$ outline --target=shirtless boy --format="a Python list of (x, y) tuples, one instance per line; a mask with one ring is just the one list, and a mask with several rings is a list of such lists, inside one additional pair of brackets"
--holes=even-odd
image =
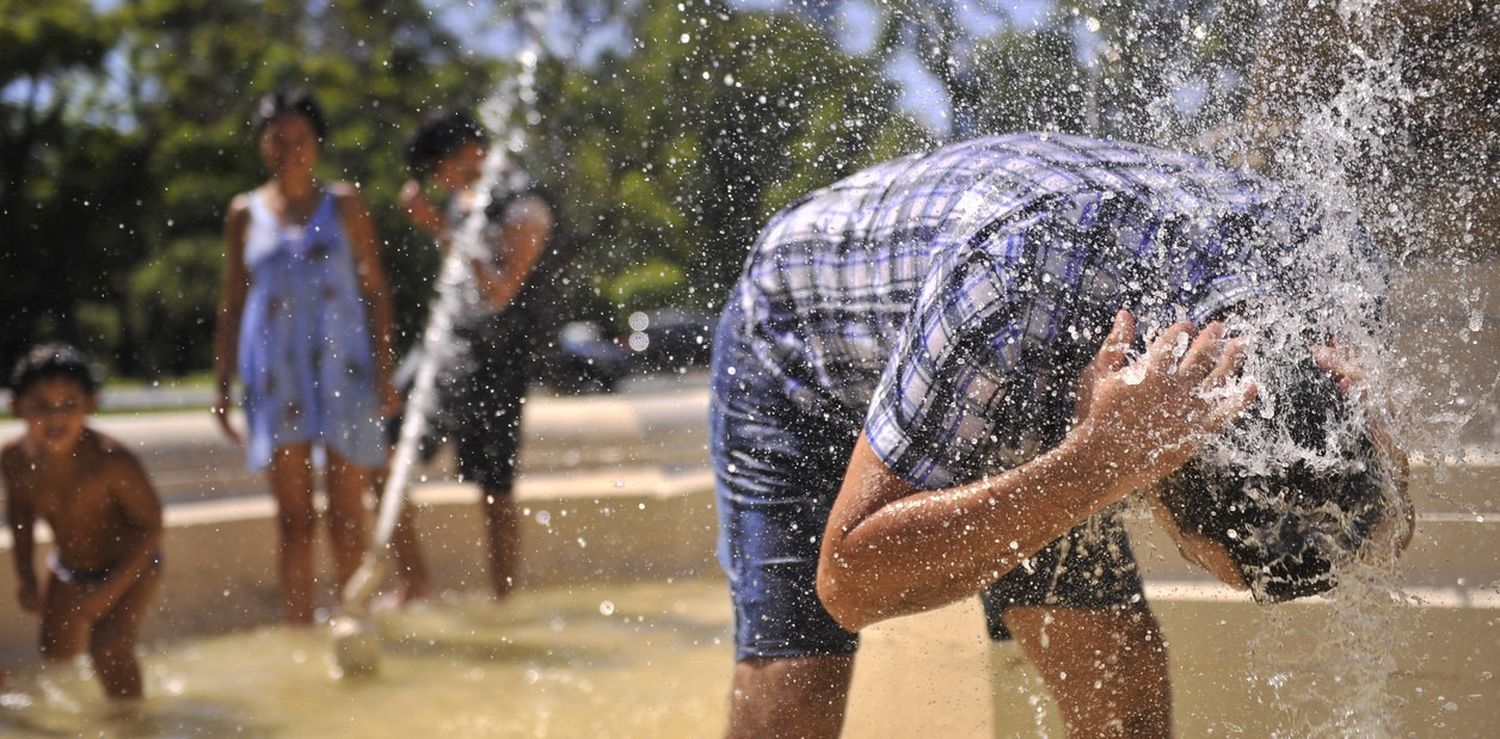
[[(5, 486), (7, 519), (12, 530), (21, 608), (41, 616), (40, 650), (45, 659), (62, 661), (87, 650), (110, 699), (140, 698), (142, 692), (141, 675), (134, 651), (142, 620), (160, 582), (161, 505), (139, 461), (120, 442), (87, 427), (86, 418), (95, 408), (97, 380), (85, 355), (69, 345), (49, 344), (35, 348), (19, 361), (11, 375), (11, 412), (27, 424), (24, 435), (0, 448), (0, 476)], [(34, 566), (35, 523), (43, 519), (53, 531), (54, 547), (47, 563), (52, 575), (42, 591)]]

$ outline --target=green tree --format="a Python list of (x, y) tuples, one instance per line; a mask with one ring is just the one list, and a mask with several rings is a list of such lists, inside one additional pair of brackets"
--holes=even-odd
[[(160, 184), (161, 229), (152, 255), (182, 261), (185, 272), (201, 269), (193, 260), (219, 263), (221, 252), (173, 248), (179, 238), (206, 245), (205, 234), (218, 234), (225, 207), (234, 194), (256, 184), (262, 176), (247, 122), (254, 99), (279, 87), (302, 86), (314, 91), (328, 116), (330, 133), (320, 164), (325, 177), (350, 181), (361, 187), (374, 213), (405, 336), (417, 325), (430, 288), (429, 276), (436, 259), (430, 244), (413, 236), (395, 203), (404, 176), (404, 138), (426, 112), (437, 106), (474, 106), (491, 87), (497, 70), (493, 62), (465, 55), (458, 40), (439, 27), (420, 0), (400, 0), (375, 4), (358, 0), (336, 0), (314, 4), (296, 0), (139, 0), (128, 7), (130, 66), (151, 83), (135, 91), (132, 108), (157, 145), (149, 160), (153, 176)], [(183, 326), (184, 346), (201, 346), (202, 330)], [(212, 304), (174, 312), (197, 320)], [(160, 270), (149, 262), (141, 269)]]
[(7, 236), (0, 269), (5, 275), (57, 275), (59, 280), (17, 280), (2, 293), (7, 315), (20, 317), (0, 328), (0, 361), (8, 361), (27, 343), (55, 336), (80, 341), (127, 374), (178, 372), (206, 366), (222, 249), (218, 246), (224, 209), (233, 195), (257, 184), (263, 177), (247, 123), (254, 100), (277, 87), (305, 86), (317, 93), (330, 119), (322, 166), (323, 177), (350, 180), (362, 188), (375, 214), (401, 315), (416, 318), (429, 290), (431, 246), (413, 238), (394, 204), (403, 177), (403, 138), (427, 110), (437, 105), (472, 106), (490, 89), (497, 69), (492, 62), (466, 55), (458, 41), (439, 27), (421, 0), (398, 0), (376, 4), (354, 0), (127, 0), (105, 12), (85, 0), (63, 0), (35, 7), (4, 0), (0, 36), (0, 98), (1, 216)]
[(119, 214), (107, 209), (92, 193), (98, 190), (123, 191), (128, 179), (113, 175), (109, 162), (116, 156), (118, 139), (111, 130), (92, 121), (75, 119), (73, 114), (93, 86), (116, 32), (85, 0), (59, 0), (45, 4), (0, 0), (0, 275), (6, 283), (0, 297), (0, 362), (15, 356), (36, 336), (36, 326), (51, 336), (86, 344), (80, 324), (72, 320), (72, 306), (99, 291), (94, 277), (131, 252), (117, 233), (95, 234), (90, 222), (114, 220)]
[(722, 1), (647, 0), (614, 16), (632, 45), (607, 51), (591, 62), (553, 57), (542, 68), (539, 96), (541, 125), (530, 153), (532, 170), (562, 196), (564, 237), (579, 245), (577, 298), (602, 316), (671, 303), (717, 306), (740, 267), (746, 251), (769, 216), (795, 198), (875, 160), (910, 151), (929, 140), (914, 123), (892, 112), (895, 88), (881, 78), (876, 63), (843, 53), (803, 19), (779, 14), (738, 12)]

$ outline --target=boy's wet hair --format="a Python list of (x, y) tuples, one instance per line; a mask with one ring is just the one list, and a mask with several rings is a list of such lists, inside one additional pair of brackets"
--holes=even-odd
[(409, 139), (407, 145), (406, 162), (412, 175), (421, 180), (430, 176), (443, 159), (457, 152), (470, 141), (485, 145), (487, 136), (483, 127), (469, 115), (463, 111), (439, 109), (429, 114)]
[(1308, 356), (1288, 373), (1292, 379), (1279, 389), (1274, 419), (1249, 410), (1231, 431), (1246, 439), (1272, 439), (1284, 434), (1300, 453), (1274, 461), (1270, 470), (1251, 470), (1242, 466), (1197, 458), (1164, 481), (1161, 498), (1181, 529), (1202, 535), (1226, 547), (1258, 602), (1279, 602), (1326, 592), (1337, 584), (1337, 565), (1355, 556), (1387, 513), (1383, 475), (1367, 432), (1361, 430), (1349, 435), (1340, 432), (1359, 423), (1344, 390)]
[(28, 351), (13, 367), (9, 377), (9, 386), (15, 398), (20, 398), (40, 381), (55, 378), (64, 378), (76, 381), (89, 396), (96, 394), (102, 381), (100, 372), (84, 352), (66, 343), (54, 342), (37, 346)]
[(270, 122), (281, 115), (289, 113), (302, 116), (310, 123), (321, 146), (326, 134), (326, 121), (321, 108), (309, 90), (303, 88), (277, 90), (264, 96), (257, 102), (250, 121), (253, 134), (257, 139)]

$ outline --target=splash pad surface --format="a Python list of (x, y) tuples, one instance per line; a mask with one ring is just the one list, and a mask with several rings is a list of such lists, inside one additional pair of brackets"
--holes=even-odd
[(26, 670), (14, 677), (17, 686), (0, 715), (0, 735), (37, 736), (100, 732), (110, 736), (501, 736), (696, 736), (720, 719), (723, 689), (730, 669), (729, 615), (720, 584), (700, 581), (550, 589), (526, 592), (502, 606), (481, 598), (457, 597), (378, 619), (384, 654), (379, 676), (337, 681), (326, 631), (274, 627), (189, 642), (154, 652), (146, 662), (148, 700), (127, 715), (105, 705), (92, 681), (75, 669)]
[[(594, 584), (523, 591), (503, 607), (465, 595), (380, 619), (384, 653), (380, 675), (372, 679), (335, 681), (331, 648), (324, 631), (276, 627), (176, 644), (146, 656), (148, 700), (129, 714), (105, 705), (92, 681), (74, 669), (18, 672), (0, 710), (0, 734), (23, 737), (67, 735), (309, 737), (337, 735), (692, 737), (722, 734), (732, 656), (729, 607), (721, 581), (688, 580), (672, 583)], [(1015, 645), (988, 646), (977, 601), (967, 601), (936, 611), (881, 624), (867, 631), (852, 692), (846, 737), (897, 737), (923, 732), (947, 737), (1062, 736), (1061, 726)], [(1172, 647), (1177, 732), (1186, 736), (1294, 736), (1334, 720), (1331, 704), (1290, 713), (1285, 694), (1294, 684), (1317, 690), (1338, 685), (1343, 669), (1337, 662), (1303, 663), (1287, 685), (1252, 684), (1248, 679), (1257, 637), (1267, 627), (1267, 613), (1250, 607), (1237, 594), (1200, 583), (1148, 588)], [(1477, 608), (1435, 598), (1402, 617), (1409, 627), (1390, 687), (1403, 727), (1429, 727), (1435, 735), (1479, 736), (1499, 718), (1500, 688), (1490, 671), (1500, 662), (1500, 603)], [(1295, 651), (1336, 624), (1328, 604), (1309, 601), (1278, 611), (1279, 641), (1259, 648)]]

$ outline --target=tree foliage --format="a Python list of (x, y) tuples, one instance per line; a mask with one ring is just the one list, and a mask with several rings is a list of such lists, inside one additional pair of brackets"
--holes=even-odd
[[(1056, 0), (1033, 22), (1022, 24), (997, 4), (928, 0), (824, 0), (753, 12), (727, 0), (554, 0), (541, 27), (546, 37), (530, 118), (516, 120), (528, 144), (517, 154), (555, 196), (562, 239), (576, 248), (576, 262), (565, 276), (570, 314), (615, 321), (629, 311), (673, 304), (716, 306), (767, 216), (801, 195), (873, 161), (930, 147), (938, 137), (1049, 128), (1176, 145), (1241, 114), (1265, 3), (1255, 0)], [(437, 257), (430, 243), (413, 235), (396, 209), (404, 138), (431, 107), (474, 107), (516, 69), (504, 40), (475, 55), (438, 22), (426, 0), (123, 0), (119, 2), (0, 0), (0, 255), (1, 365), (31, 342), (61, 337), (94, 350), (125, 374), (181, 373), (207, 367), (222, 251), (220, 231), (226, 203), (263, 179), (247, 123), (254, 99), (280, 86), (309, 86), (323, 102), (330, 124), (319, 176), (356, 182), (373, 207), (406, 341), (420, 323)], [(1416, 93), (1454, 107), (1418, 106), (1411, 151), (1440, 150), (1462, 168), (1451, 141), (1488, 141), (1491, 176), (1495, 135), (1496, 12), (1481, 5), (1405, 19)], [(938, 81), (954, 112), (954, 130), (929, 132), (898, 110), (891, 59), (908, 53)], [(881, 26), (872, 49), (846, 49), (831, 32), (840, 6), (860, 3)], [(528, 0), (490, 0), (470, 14), (513, 37)], [(1289, 47), (1355, 48), (1336, 37), (1317, 42), (1326, 19), (1295, 32)], [(1290, 75), (1321, 54), (1291, 53)], [(976, 33), (972, 13), (1005, 18)], [(1472, 180), (1444, 176), (1470, 191), (1493, 194)], [(1261, 75), (1278, 85), (1291, 77)]]
[(734, 12), (723, 2), (648, 0), (622, 16), (625, 37), (637, 40), (624, 49), (608, 51), (589, 64), (554, 57), (542, 76), (540, 129), (533, 168), (564, 196), (563, 228), (579, 247), (582, 300), (596, 294), (594, 313), (608, 314), (675, 303), (717, 307), (766, 217), (795, 198), (874, 160), (909, 151), (926, 140), (914, 123), (892, 113), (895, 87), (883, 79), (874, 63), (843, 52), (802, 19), (785, 15)]
[(499, 67), (492, 61), (468, 56), (418, 0), (375, 3), (341, 0), (312, 4), (296, 0), (135, 0), (104, 11), (83, 0), (62, 0), (45, 4), (7, 3), (0, 33), (0, 120), (3, 125), (4, 274), (37, 276), (7, 285), (2, 306), (13, 319), (0, 328), (0, 361), (9, 361), (29, 342), (61, 337), (90, 347), (125, 374), (180, 372), (207, 367), (222, 248), (219, 236), (225, 207), (234, 194), (256, 186), (263, 178), (247, 122), (255, 99), (279, 87), (302, 86), (314, 90), (330, 120), (319, 175), (359, 184), (372, 206), (403, 315), (414, 316), (426, 295), (432, 248), (411, 236), (394, 204), (404, 174), (403, 138), (424, 112), (437, 105), (473, 105), (491, 86)]
[[(8, 3), (0, 56), (5, 164), (6, 275), (51, 275), (6, 288), (5, 308), (15, 319), (0, 329), (0, 363), (38, 339), (65, 338), (92, 348), (124, 374), (183, 373), (207, 366), (222, 257), (221, 226), (226, 203), (263, 179), (247, 123), (254, 99), (278, 87), (307, 86), (320, 98), (330, 122), (320, 175), (358, 183), (373, 206), (406, 337), (419, 323), (437, 258), (429, 243), (413, 236), (396, 209), (405, 136), (424, 112), (436, 106), (474, 107), (489, 93), (506, 62), (468, 54), (419, 0), (372, 3), (359, 0), (132, 0), (103, 11), (84, 0), (64, 0), (39, 8)], [(626, 311), (676, 303), (717, 304), (765, 217), (791, 199), (877, 158), (904, 152), (926, 140), (917, 125), (891, 112), (895, 90), (871, 60), (851, 58), (798, 18), (737, 11), (724, 2), (577, 0), (560, 6), (576, 33), (608, 24), (626, 40), (586, 59), (569, 49), (545, 58), (537, 86), (539, 119), (527, 122), (526, 165), (559, 196), (561, 238), (577, 246), (577, 267), (565, 276), (575, 302), (569, 312), (611, 320)], [(493, 7), (497, 28), (515, 19), (518, 7), (500, 2)]]

